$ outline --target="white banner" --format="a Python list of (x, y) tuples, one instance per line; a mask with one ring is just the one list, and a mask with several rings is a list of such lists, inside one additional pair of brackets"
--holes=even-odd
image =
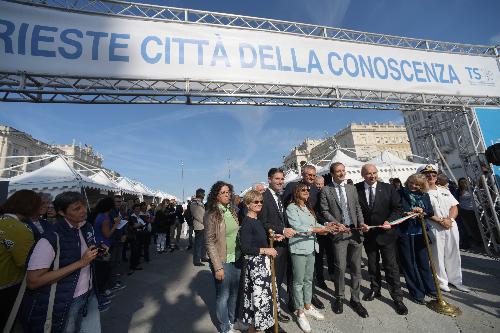
[(0, 72), (24, 71), (28, 73), (107, 78), (222, 81), (301, 85), (320, 87), (334, 87), (467, 96), (491, 96), (500, 97), (500, 72), (494, 57), (459, 55), (362, 44), (235, 28), (213, 27), (188, 23), (171, 23), (73, 13), (10, 3), (1, 1), (0, 6)]

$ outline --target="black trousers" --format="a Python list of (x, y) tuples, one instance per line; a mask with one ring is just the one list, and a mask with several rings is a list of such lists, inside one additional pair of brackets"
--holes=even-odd
[(136, 237), (138, 238), (129, 241), (130, 249), (130, 261), (129, 259), (130, 265), (130, 269), (132, 270), (137, 268), (139, 264), (141, 252), (140, 254), (141, 244), (141, 242), (139, 238), (139, 236)]
[(147, 262), (151, 261), (150, 260), (150, 249), (151, 237), (151, 233), (147, 231), (142, 231), (137, 233), (137, 238), (139, 242), (139, 251), (140, 255), (144, 256), (144, 260)]
[(334, 272), (333, 248), (330, 236), (317, 235), (317, 239), (319, 247), (319, 251), (315, 255), (315, 277), (317, 281), (324, 281), (324, 276), (323, 259), (326, 254), (327, 260), (328, 272), (331, 278)]
[(97, 290), (99, 294), (100, 294), (104, 293), (107, 284), (110, 278), (111, 269), (111, 265), (110, 261), (105, 261), (98, 259), (96, 261), (95, 259), (96, 277)]
[(3, 331), (5, 324), (6, 324), (12, 308), (15, 302), (21, 284), (20, 283), (13, 286), (0, 290), (0, 300), (1, 298), (0, 307), (0, 331), (4, 332)]
[(396, 257), (397, 245), (397, 240), (382, 245), (378, 243), (373, 239), (365, 240), (364, 245), (368, 260), (368, 270), (370, 282), (370, 288), (376, 291), (380, 291), (381, 285), (381, 269), (379, 261), (382, 257), (382, 264), (385, 274), (385, 278), (389, 286), (389, 291), (393, 300), (402, 301), (402, 295), (399, 269)]

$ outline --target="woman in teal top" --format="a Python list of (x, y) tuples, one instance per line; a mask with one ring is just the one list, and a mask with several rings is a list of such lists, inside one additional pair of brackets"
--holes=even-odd
[(309, 197), (309, 186), (300, 182), (296, 187), (293, 194), (293, 201), (287, 208), (286, 212), (289, 224), (297, 233), (289, 242), (293, 270), (293, 299), (298, 323), (301, 329), (305, 332), (311, 332), (310, 324), (307, 319), (306, 315), (310, 316), (318, 320), (324, 319), (324, 316), (315, 308), (311, 305), (312, 291), (312, 283), (314, 271), (315, 251), (317, 247), (317, 243), (315, 237), (315, 233), (327, 234), (328, 229), (317, 223), (314, 211), (308, 206), (307, 201)]

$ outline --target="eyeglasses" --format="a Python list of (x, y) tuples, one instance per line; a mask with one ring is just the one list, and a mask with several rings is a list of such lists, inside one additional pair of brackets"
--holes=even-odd
[(263, 204), (263, 200), (256, 200), (251, 203), (258, 205), (256, 204)]

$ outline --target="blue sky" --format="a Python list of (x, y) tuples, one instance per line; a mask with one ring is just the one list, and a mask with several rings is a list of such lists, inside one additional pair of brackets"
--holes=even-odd
[[(152, 188), (160, 189), (181, 197), (183, 186), (187, 195), (191, 195), (197, 187), (209, 188), (217, 179), (228, 180), (230, 165), (232, 182), (238, 192), (258, 181), (265, 181), (267, 170), (271, 167), (281, 165), (282, 157), (306, 137), (322, 137), (333, 134), (351, 122), (403, 122), (399, 112), (285, 108), (184, 106), (186, 105), (133, 105), (127, 106), (30, 104), (24, 103), (1, 103), (0, 108), (0, 123), (12, 126), (48, 143), (71, 143), (73, 139), (91, 146), (104, 155), (104, 166), (113, 169), (133, 179), (139, 180)], [(364, 31), (428, 39), (478, 44), (500, 44), (500, 27), (498, 20), (500, 1), (495, 0), (485, 1), (409, 1), (405, 0), (349, 1), (276, 1), (150, 1), (146, 2), (172, 6), (279, 19), (340, 27)], [(184, 182), (181, 181), (181, 159), (184, 163)]]

